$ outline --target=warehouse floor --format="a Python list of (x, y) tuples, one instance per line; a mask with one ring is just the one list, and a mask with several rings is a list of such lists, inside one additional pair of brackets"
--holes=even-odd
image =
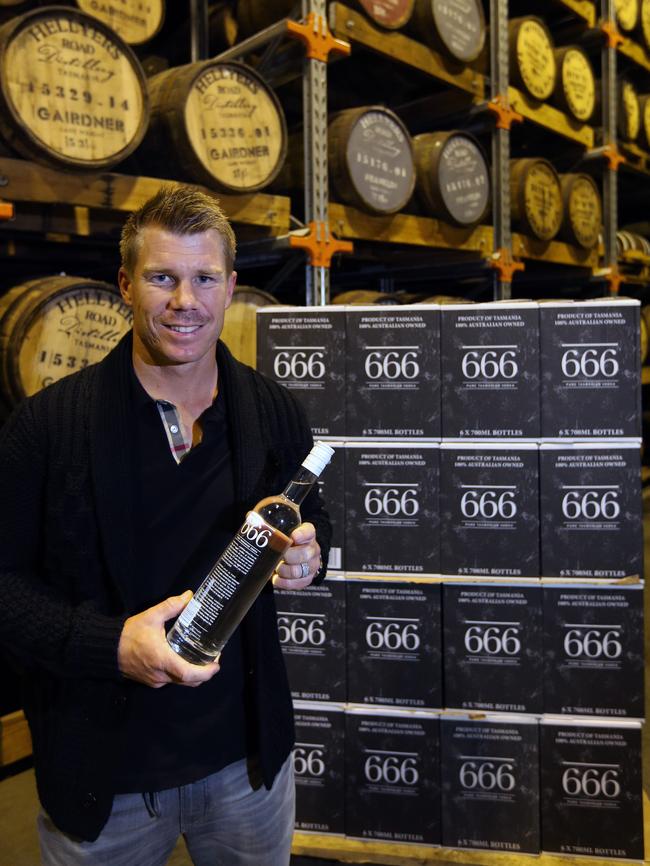
[[(29, 769), (18, 773), (0, 782), (0, 866), (39, 866), (40, 856), (35, 824), (39, 806), (36, 794), (33, 770)], [(168, 862), (168, 866), (192, 866), (184, 843), (181, 838)], [(291, 866), (324, 866), (333, 862), (314, 858), (292, 857)]]
[[(37, 866), (40, 862), (38, 843), (35, 826), (35, 821), (39, 806), (36, 794), (33, 770), (24, 769), (0, 781), (0, 866)], [(646, 834), (646, 853), (650, 848), (650, 816), (648, 812), (648, 798), (650, 794), (650, 744), (648, 740), (650, 732), (646, 724), (644, 728), (644, 799)], [(646, 487), (644, 495), (645, 576), (650, 578), (650, 487)], [(168, 866), (192, 866), (184, 842), (180, 840), (168, 862)], [(326, 866), (334, 861), (304, 857), (292, 857), (291, 866)], [(645, 610), (646, 626), (650, 623), (650, 593), (645, 593)], [(646, 668), (646, 703), (650, 697), (650, 664)], [(646, 657), (650, 660), (650, 628), (646, 627)], [(456, 866), (464, 861), (454, 856), (453, 861)], [(466, 863), (472, 863), (472, 853), (468, 852)], [(438, 856), (436, 860), (437, 866), (445, 866)], [(617, 862), (613, 861), (591, 860), (592, 863)], [(565, 861), (575, 863), (577, 859), (568, 857)], [(554, 864), (564, 858), (553, 857)], [(581, 862), (590, 863), (589, 858), (581, 858)]]

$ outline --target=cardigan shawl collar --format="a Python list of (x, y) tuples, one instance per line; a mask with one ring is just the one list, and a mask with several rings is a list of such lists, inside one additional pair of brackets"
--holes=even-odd
[[(131, 576), (135, 567), (134, 518), (133, 488), (130, 482), (135, 473), (133, 449), (126, 447), (132, 435), (130, 380), (132, 365), (132, 335), (130, 331), (106, 358), (97, 365), (95, 386), (90, 406), (91, 462), (96, 506), (107, 566), (126, 610), (131, 608)], [(265, 493), (259, 479), (265, 477), (264, 448), (246, 448), (247, 442), (263, 442), (260, 412), (255, 400), (253, 389), (246, 387), (245, 379), (250, 376), (250, 371), (234, 359), (225, 345), (219, 341), (217, 348), (219, 387), (224, 390), (229, 428), (233, 440), (235, 501), (245, 509)]]

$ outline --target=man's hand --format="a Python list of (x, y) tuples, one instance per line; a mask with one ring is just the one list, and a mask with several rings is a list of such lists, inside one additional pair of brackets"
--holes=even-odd
[(284, 554), (284, 558), (278, 567), (273, 577), (273, 587), (284, 589), (301, 589), (310, 585), (315, 575), (319, 570), (321, 562), (321, 551), (316, 539), (315, 527), (310, 523), (303, 523), (291, 533), (293, 544)]
[(189, 663), (182, 658), (168, 646), (165, 634), (165, 622), (177, 617), (192, 597), (192, 593), (188, 590), (180, 596), (172, 597), (127, 619), (124, 624), (118, 647), (118, 666), (124, 676), (154, 688), (159, 688), (170, 683), (194, 687), (198, 686), (212, 678), (220, 669), (217, 662), (203, 666)]

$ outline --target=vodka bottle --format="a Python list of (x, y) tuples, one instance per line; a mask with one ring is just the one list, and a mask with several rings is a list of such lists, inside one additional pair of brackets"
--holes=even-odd
[(172, 649), (192, 664), (206, 664), (218, 659), (224, 646), (253, 603), (291, 544), (290, 534), (301, 522), (299, 507), (334, 454), (332, 447), (318, 441), (281, 494), (262, 499), (247, 515), (244, 523), (208, 574), (196, 593), (166, 635)]

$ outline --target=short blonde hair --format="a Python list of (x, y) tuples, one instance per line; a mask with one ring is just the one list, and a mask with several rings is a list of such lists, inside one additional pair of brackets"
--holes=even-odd
[(234, 231), (217, 200), (196, 187), (185, 185), (165, 185), (136, 211), (131, 214), (122, 229), (120, 244), (121, 264), (128, 275), (132, 277), (141, 241), (140, 236), (143, 229), (149, 226), (159, 227), (171, 233), (184, 235), (201, 233), (213, 229), (217, 231), (222, 238), (226, 266), (228, 274), (232, 273), (236, 252), (236, 241)]

